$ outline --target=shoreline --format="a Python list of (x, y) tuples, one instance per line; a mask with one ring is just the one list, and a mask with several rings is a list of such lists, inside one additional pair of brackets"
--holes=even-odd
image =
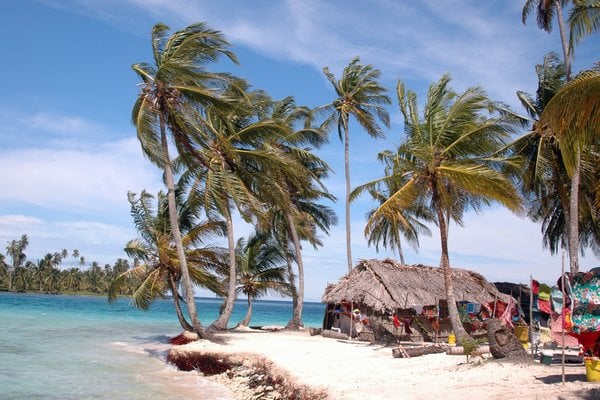
[(210, 355), (217, 358), (238, 361), (238, 365), (246, 366), (246, 370), (232, 370), (206, 378), (230, 388), (238, 399), (271, 398), (285, 398), (242, 392), (240, 384), (243, 380), (233, 378), (238, 373), (248, 376), (248, 368), (252, 369), (256, 362), (263, 365), (276, 376), (285, 376), (294, 387), (310, 389), (310, 393), (315, 395), (326, 394), (326, 399), (354, 400), (373, 399), (379, 400), (406, 399), (421, 400), (441, 397), (451, 400), (477, 397), (483, 399), (529, 398), (562, 399), (600, 398), (600, 382), (587, 382), (585, 366), (566, 364), (566, 384), (561, 384), (561, 365), (543, 365), (534, 361), (517, 364), (488, 358), (478, 364), (468, 363), (464, 355), (431, 354), (409, 358), (392, 358), (392, 347), (353, 340), (340, 340), (309, 335), (308, 330), (271, 332), (248, 330), (232, 330), (218, 334), (225, 344), (218, 344), (206, 341), (198, 341), (179, 346), (173, 346), (170, 353), (184, 357)]

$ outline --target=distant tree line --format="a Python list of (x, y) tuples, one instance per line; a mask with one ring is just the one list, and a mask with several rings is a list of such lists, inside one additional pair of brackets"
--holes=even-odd
[[(101, 266), (95, 261), (88, 263), (78, 250), (64, 250), (47, 253), (41, 258), (34, 261), (29, 259), (26, 253), (29, 242), (28, 236), (24, 233), (20, 239), (9, 241), (6, 247), (6, 254), (0, 254), (0, 290), (23, 292), (56, 293), (105, 294), (115, 277), (130, 269), (129, 260), (118, 258), (112, 266), (108, 264)], [(118, 294), (125, 295), (132, 295), (136, 283), (130, 282), (131, 284), (122, 286)]]

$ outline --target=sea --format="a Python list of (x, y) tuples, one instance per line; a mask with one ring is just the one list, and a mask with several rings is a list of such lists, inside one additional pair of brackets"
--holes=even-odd
[[(54, 295), (0, 292), (0, 399), (5, 400), (58, 400), (105, 399), (116, 400), (159, 399), (164, 400), (195, 399), (199, 400), (216, 399), (228, 400), (234, 398), (227, 389), (204, 378), (197, 373), (179, 371), (165, 361), (169, 338), (181, 333), (171, 299), (157, 300), (148, 312), (135, 309), (125, 297), (110, 305), (105, 297), (93, 296)], [(255, 300), (250, 326), (285, 325), (292, 316), (292, 303), (287, 301)], [(198, 298), (196, 302), (200, 319), (205, 326), (217, 318), (221, 298)], [(325, 305), (320, 303), (304, 302), (303, 322), (308, 327), (321, 327)], [(246, 301), (238, 300), (230, 322), (231, 328), (242, 320), (246, 311)]]

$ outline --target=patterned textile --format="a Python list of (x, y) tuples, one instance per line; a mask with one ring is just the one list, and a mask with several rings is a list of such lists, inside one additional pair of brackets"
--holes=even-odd
[(571, 296), (573, 308), (572, 311), (572, 324), (573, 322), (572, 332), (576, 333), (593, 332), (600, 331), (600, 268), (595, 268), (585, 273), (580, 272), (571, 276)]
[[(574, 337), (565, 333), (565, 340), (563, 344), (562, 341), (563, 317), (561, 314), (553, 314), (551, 317), (551, 334), (552, 340), (560, 346), (574, 348), (578, 348), (578, 340)], [(565, 328), (565, 332), (567, 331)]]

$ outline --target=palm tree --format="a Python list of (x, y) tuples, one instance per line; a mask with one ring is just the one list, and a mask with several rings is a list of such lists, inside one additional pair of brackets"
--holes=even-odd
[[(193, 326), (188, 323), (181, 309), (178, 286), (182, 277), (181, 266), (174, 243), (170, 222), (167, 196), (161, 191), (158, 195), (158, 206), (155, 212), (151, 204), (153, 196), (144, 191), (138, 197), (133, 193), (127, 193), (133, 218), (140, 237), (128, 242), (125, 248), (127, 254), (139, 261), (137, 265), (118, 274), (110, 284), (108, 292), (109, 303), (115, 301), (122, 290), (133, 284), (132, 305), (146, 311), (155, 299), (162, 297), (169, 291), (173, 300), (176, 314), (183, 330), (194, 331)], [(223, 234), (222, 223), (209, 221), (198, 221), (197, 210), (191, 207), (182, 200), (182, 191), (178, 188), (176, 197), (178, 204), (180, 227), (183, 234), (182, 238), (191, 278), (195, 285), (207, 288), (221, 295), (219, 277), (210, 271), (221, 268), (222, 250), (213, 246), (199, 246), (208, 235)]]
[(567, 28), (565, 23), (565, 19), (563, 15), (563, 8), (570, 0), (526, 0), (525, 4), (522, 11), (522, 21), (525, 25), (528, 17), (535, 7), (536, 11), (536, 18), (538, 27), (550, 33), (552, 29), (552, 20), (555, 14), (558, 22), (563, 54), (563, 61), (565, 66), (566, 78), (570, 81), (571, 73), (571, 50), (569, 44), (570, 41), (567, 37)]
[(579, 189), (582, 176), (592, 172), (592, 182), (598, 183), (597, 173), (598, 153), (600, 142), (600, 71), (587, 71), (580, 74), (572, 81), (559, 90), (549, 102), (542, 113), (537, 129), (541, 135), (550, 135), (558, 139), (563, 161), (571, 180), (569, 211), (569, 251), (570, 269), (572, 273), (578, 272), (578, 258), (579, 230), (578, 218), (579, 214)]
[(596, 0), (574, 0), (573, 2), (574, 6), (569, 13), (570, 36), (570, 47), (572, 53), (575, 46), (581, 42), (583, 38), (596, 32), (600, 31), (600, 1)]
[(215, 107), (223, 106), (225, 102), (219, 92), (222, 84), (228, 80), (225, 75), (213, 73), (206, 70), (205, 65), (209, 62), (215, 62), (221, 54), (233, 61), (237, 62), (234, 54), (228, 50), (229, 45), (220, 32), (212, 30), (202, 23), (193, 24), (167, 37), (168, 27), (160, 23), (155, 25), (152, 31), (152, 46), (154, 58), (154, 65), (139, 63), (132, 66), (142, 81), (141, 91), (134, 105), (132, 117), (142, 149), (148, 158), (163, 170), (167, 188), (170, 221), (185, 290), (188, 311), (195, 331), (203, 338), (204, 332), (197, 315), (192, 284), (183, 245), (176, 208), (174, 175), (170, 156), (168, 134), (170, 134), (180, 156), (188, 159), (188, 155), (194, 155), (193, 137), (197, 135), (197, 126), (202, 120), (201, 110), (209, 104)]
[(11, 258), (11, 263), (8, 269), (8, 273), (9, 277), (8, 282), (8, 289), (10, 292), (13, 288), (13, 284), (12, 280), (14, 271), (19, 267), (23, 265), (27, 257), (24, 251), (27, 247), (29, 243), (28, 235), (23, 234), (19, 240), (13, 240), (9, 242), (6, 248), (6, 252), (7, 256)]
[[(308, 240), (315, 248), (321, 244), (316, 237), (317, 228), (327, 233), (331, 224), (336, 223), (336, 217), (332, 210), (318, 203), (322, 199), (336, 200), (327, 191), (322, 183), (329, 171), (328, 165), (311, 151), (312, 147), (318, 147), (324, 142), (326, 137), (323, 131), (311, 126), (311, 113), (309, 109), (297, 106), (292, 97), (287, 97), (279, 101), (271, 102), (267, 108), (266, 117), (279, 121), (286, 127), (282, 135), (272, 135), (267, 144), (271, 154), (275, 154), (291, 167), (285, 168), (273, 168), (267, 164), (268, 169), (260, 171), (260, 178), (255, 181), (258, 195), (269, 207), (268, 228), (279, 242), (281, 247), (288, 250), (286, 254), (293, 306), (293, 315), (286, 327), (290, 329), (297, 329), (303, 325), (302, 320), (304, 290), (304, 264), (302, 254), (301, 240)], [(298, 273), (294, 274), (292, 266), (292, 259), (296, 262)], [(299, 285), (294, 282), (297, 276)]]
[(556, 253), (561, 248), (568, 245), (569, 195), (570, 181), (562, 160), (562, 156), (556, 139), (548, 135), (541, 135), (536, 130), (536, 126), (543, 111), (549, 101), (565, 83), (565, 69), (555, 53), (550, 53), (545, 56), (542, 64), (538, 64), (535, 69), (538, 77), (538, 88), (535, 97), (521, 91), (517, 91), (517, 96), (526, 111), (527, 116), (518, 116), (531, 130), (508, 146), (514, 153), (524, 161), (524, 167), (517, 169), (516, 173), (522, 193), (528, 204), (528, 215), (535, 221), (541, 220), (544, 240), (544, 245), (550, 249), (551, 253)]
[(511, 127), (500, 118), (488, 115), (493, 106), (479, 87), (468, 88), (464, 93), (455, 93), (448, 88), (450, 78), (446, 75), (437, 83), (430, 86), (423, 116), (419, 116), (415, 93), (406, 90), (403, 83), (399, 82), (397, 88), (400, 109), (404, 117), (406, 139), (397, 148), (395, 165), (390, 175), (357, 187), (353, 193), (353, 198), (365, 191), (376, 187), (382, 181), (393, 179), (405, 179), (404, 184), (395, 191), (372, 215), (369, 223), (383, 215), (393, 219), (398, 212), (409, 209), (415, 204), (428, 204), (440, 232), (441, 256), (440, 266), (443, 272), (450, 319), (454, 331), (459, 339), (469, 337), (460, 322), (453, 285), (448, 246), (448, 224), (451, 219), (461, 225), (464, 212), (468, 209), (478, 210), (492, 201), (497, 201), (515, 211), (519, 210), (520, 201), (515, 189), (508, 178), (494, 168), (502, 160), (489, 157), (497, 151), (509, 135)]
[(419, 248), (419, 234), (431, 235), (429, 228), (422, 221), (433, 221), (434, 217), (426, 206), (422, 204), (416, 204), (405, 210), (397, 210), (394, 215), (376, 214), (378, 207), (385, 203), (395, 192), (401, 188), (406, 181), (405, 177), (398, 177), (393, 174), (395, 155), (389, 151), (379, 153), (379, 158), (385, 165), (384, 175), (392, 178), (384, 180), (376, 187), (369, 188), (368, 192), (378, 205), (367, 214), (367, 223), (365, 227), (365, 236), (368, 240), (368, 245), (374, 244), (378, 252), (380, 242), (384, 248), (395, 249), (398, 253), (401, 265), (405, 265), (405, 261), (401, 242), (403, 236), (414, 249)]
[(78, 292), (80, 289), (82, 281), (81, 272), (78, 268), (70, 268), (62, 280), (62, 284), (66, 291)]
[(4, 254), (0, 254), (0, 275), (1, 279), (0, 280), (0, 284), (4, 285), (4, 279), (6, 279), (6, 284), (8, 288), (8, 275), (9, 267), (7, 263), (6, 265)]
[(236, 248), (237, 263), (239, 267), (238, 270), (237, 292), (245, 294), (247, 298), (248, 309), (244, 318), (239, 324), (243, 326), (248, 326), (252, 316), (252, 301), (261, 297), (271, 291), (279, 293), (283, 295), (290, 295), (289, 286), (286, 281), (285, 270), (283, 266), (285, 262), (285, 256), (271, 236), (266, 232), (255, 232), (247, 241), (242, 238), (238, 240)]
[(101, 287), (103, 275), (103, 270), (96, 261), (93, 261), (89, 270), (85, 271), (84, 276), (85, 284), (88, 291), (95, 293), (101, 293), (105, 290)]
[(386, 93), (386, 89), (378, 83), (381, 73), (370, 65), (365, 66), (361, 65), (359, 57), (355, 57), (343, 71), (341, 79), (337, 80), (326, 66), (323, 70), (325, 76), (334, 87), (337, 97), (331, 104), (320, 107), (317, 111), (329, 114), (323, 123), (324, 129), (336, 124), (339, 137), (344, 144), (345, 179), (346, 189), (345, 207), (347, 258), (348, 270), (352, 270), (350, 206), (350, 196), (351, 186), (350, 182), (349, 149), (350, 142), (349, 129), (350, 116), (353, 116), (371, 137), (378, 138), (385, 136), (376, 120), (378, 120), (389, 128), (389, 116), (384, 106), (392, 103)]
[(289, 128), (283, 123), (275, 119), (261, 116), (261, 110), (269, 101), (268, 97), (259, 91), (250, 91), (247, 84), (241, 80), (236, 80), (233, 90), (225, 92), (233, 98), (236, 91), (245, 90), (233, 109), (227, 110), (208, 108), (203, 126), (202, 149), (198, 151), (198, 162), (193, 172), (196, 178), (193, 189), (210, 218), (224, 218), (227, 225), (227, 235), (229, 254), (228, 290), (223, 309), (218, 319), (211, 324), (211, 328), (221, 330), (226, 328), (232, 312), (236, 293), (235, 281), (237, 276), (235, 261), (235, 246), (233, 224), (233, 212), (237, 211), (246, 222), (261, 224), (258, 220), (264, 220), (268, 206), (264, 201), (266, 194), (264, 172), (270, 170), (291, 171), (295, 165), (281, 150), (267, 144), (275, 137), (280, 137), (286, 133)]

